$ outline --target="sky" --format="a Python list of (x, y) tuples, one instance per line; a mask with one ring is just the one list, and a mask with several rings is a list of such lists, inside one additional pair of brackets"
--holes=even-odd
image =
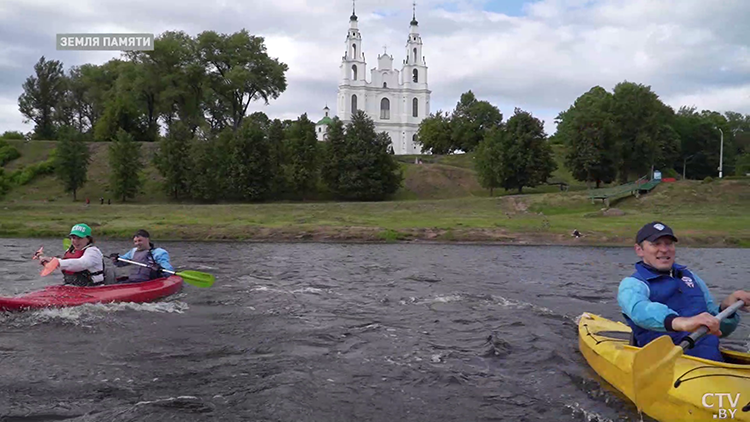
[[(431, 112), (453, 110), (462, 93), (471, 90), (479, 98), (498, 106), (506, 121), (518, 106), (544, 121), (547, 134), (556, 132), (555, 116), (570, 107), (575, 99), (596, 85), (611, 91), (618, 82), (629, 81), (650, 86), (665, 103), (677, 109), (682, 106), (750, 114), (750, 1), (744, 0), (417, 0), (416, 8), (431, 93)], [(1, 0), (0, 5), (0, 133), (8, 130), (31, 131), (34, 123), (25, 123), (17, 105), (24, 81), (33, 74), (33, 66), (41, 56), (62, 62), (66, 72), (72, 66), (87, 63), (100, 64), (121, 55), (115, 51), (56, 51), (56, 33), (160, 33), (177, 29), (194, 36), (206, 29), (229, 34), (245, 29), (252, 35), (264, 37), (269, 55), (289, 65), (287, 90), (266, 106), (262, 101), (251, 104), (248, 113), (263, 111), (271, 118), (294, 119), (306, 112), (314, 122), (321, 118), (326, 103), (334, 115), (340, 69), (352, 7), (352, 0), (65, 0)], [(356, 10), (368, 71), (377, 66), (377, 55), (386, 49), (398, 67), (406, 56), (405, 46), (413, 11), (411, 0), (356, 0)]]

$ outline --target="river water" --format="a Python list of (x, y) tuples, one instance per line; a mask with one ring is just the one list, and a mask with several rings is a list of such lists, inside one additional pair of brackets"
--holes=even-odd
[[(618, 282), (631, 273), (636, 258), (631, 248), (555, 247), (418, 244), (369, 244), (164, 243), (177, 269), (192, 269), (216, 274), (215, 286), (203, 290), (187, 284), (182, 292), (162, 302), (141, 305), (113, 304), (0, 315), (0, 420), (5, 421), (342, 421), (640, 421), (635, 407), (598, 380), (578, 351), (576, 320), (584, 311), (622, 320), (615, 299)], [(59, 272), (42, 279), (38, 262), (28, 259), (42, 243), (47, 251), (63, 248), (59, 239), (0, 239), (0, 295), (12, 295), (60, 282)], [(678, 249), (678, 261), (699, 272), (719, 300), (735, 289), (748, 288), (750, 249)], [(733, 350), (750, 350), (750, 327), (746, 319), (725, 345)], [(129, 242), (98, 242), (105, 255), (128, 250)]]

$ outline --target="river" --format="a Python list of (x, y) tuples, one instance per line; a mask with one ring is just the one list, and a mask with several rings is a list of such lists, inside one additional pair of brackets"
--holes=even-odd
[[(170, 251), (174, 267), (210, 272), (218, 279), (212, 288), (202, 289), (189, 285), (166, 301), (148, 304), (111, 304), (0, 315), (0, 421), (327, 421), (636, 421), (641, 419), (633, 405), (599, 381), (578, 351), (576, 320), (585, 311), (622, 321), (615, 299), (618, 282), (631, 273), (636, 257), (631, 248), (507, 246), (441, 244), (384, 244), (158, 243)], [(734, 289), (749, 288), (750, 249), (677, 249), (677, 260), (699, 273), (719, 301)], [(60, 282), (60, 273), (40, 278), (38, 262), (28, 259), (43, 244), (46, 251), (63, 248), (60, 239), (0, 239), (0, 295), (12, 295)], [(735, 350), (750, 351), (750, 319), (743, 314), (743, 323), (724, 344)], [(97, 242), (105, 254), (126, 252), (129, 242)]]

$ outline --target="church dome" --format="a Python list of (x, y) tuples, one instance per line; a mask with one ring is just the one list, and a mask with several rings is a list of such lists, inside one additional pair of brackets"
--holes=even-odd
[(316, 125), (329, 125), (333, 123), (333, 121), (330, 117), (326, 116), (323, 117), (323, 118), (316, 123)]

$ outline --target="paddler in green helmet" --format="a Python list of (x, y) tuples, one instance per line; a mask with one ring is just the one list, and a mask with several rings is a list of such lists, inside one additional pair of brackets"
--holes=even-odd
[(92, 286), (104, 284), (104, 261), (102, 252), (95, 246), (91, 228), (86, 223), (80, 223), (73, 226), (68, 236), (71, 241), (71, 246), (60, 259), (53, 257), (40, 257), (40, 262), (43, 266), (56, 259), (64, 277), (64, 283), (77, 286)]

